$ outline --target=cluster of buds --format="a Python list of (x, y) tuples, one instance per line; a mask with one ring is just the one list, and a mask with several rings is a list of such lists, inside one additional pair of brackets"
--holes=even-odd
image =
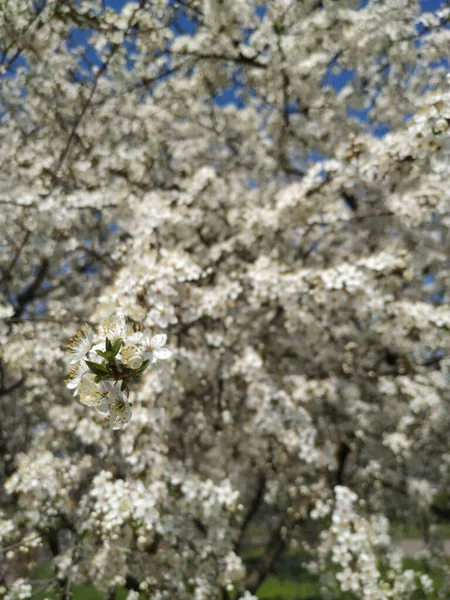
[(73, 337), (69, 345), (70, 362), (73, 366), (66, 386), (80, 396), (80, 401), (87, 406), (93, 407), (108, 420), (113, 429), (120, 429), (130, 421), (133, 406), (129, 401), (130, 384), (137, 379), (152, 365), (171, 356), (171, 351), (164, 347), (167, 339), (166, 334), (151, 335), (145, 331), (135, 331), (128, 327), (124, 317), (119, 317), (116, 321), (110, 320), (99, 327), (96, 333), (87, 325)]

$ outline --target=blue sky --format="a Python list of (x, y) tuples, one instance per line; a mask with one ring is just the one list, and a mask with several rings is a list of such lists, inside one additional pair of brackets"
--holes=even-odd
[[(420, 0), (420, 4), (423, 11), (433, 11), (437, 9), (445, 4), (445, 0)], [(126, 4), (128, 0), (105, 0), (105, 4), (107, 7), (111, 7), (117, 10), (119, 10)], [(367, 0), (362, 0), (361, 5), (367, 4)]]

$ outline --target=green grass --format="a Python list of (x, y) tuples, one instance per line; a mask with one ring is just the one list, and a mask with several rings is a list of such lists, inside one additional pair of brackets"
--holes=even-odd
[[(92, 586), (77, 586), (72, 589), (72, 600), (104, 600), (105, 594), (100, 592)], [(50, 600), (60, 600), (60, 595), (58, 591), (52, 590), (54, 591), (43, 591), (33, 595), (33, 600), (42, 600), (47, 597)], [(128, 590), (124, 589), (119, 589), (115, 595), (115, 600), (125, 600), (128, 594)]]
[[(302, 561), (307, 559), (307, 555), (297, 550), (289, 549), (285, 553), (282, 559), (277, 562), (275, 572), (267, 577), (258, 590), (257, 595), (259, 600), (322, 600), (318, 577), (310, 573), (301, 566)], [(262, 549), (252, 549), (245, 552), (244, 558), (250, 571), (257, 565), (262, 553)]]
[[(104, 595), (100, 592), (91, 586), (79, 586), (72, 589), (73, 594), (72, 599), (75, 600), (104, 600)], [(59, 590), (46, 591), (44, 590), (33, 595), (33, 600), (42, 600), (47, 597), (50, 600), (60, 600), (60, 595)], [(125, 594), (122, 596), (121, 600), (126, 597), (126, 590), (124, 590)]]
[[(419, 524), (409, 521), (404, 523), (399, 522), (391, 523), (390, 532), (392, 539), (399, 540), (407, 538), (414, 539), (423, 539), (423, 529)], [(450, 539), (450, 523), (446, 521), (438, 523), (434, 526), (437, 528), (439, 539)]]
[(322, 600), (320, 595), (318, 581), (311, 576), (302, 571), (302, 576), (295, 579), (284, 579), (274, 576), (269, 576), (260, 587), (257, 593), (259, 600)]

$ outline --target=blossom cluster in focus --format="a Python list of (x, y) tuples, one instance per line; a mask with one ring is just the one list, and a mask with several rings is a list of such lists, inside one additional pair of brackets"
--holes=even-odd
[(70, 362), (73, 366), (66, 384), (68, 388), (74, 391), (74, 395), (79, 395), (80, 401), (87, 406), (93, 407), (108, 420), (113, 429), (121, 429), (129, 422), (132, 412), (132, 405), (129, 401), (130, 384), (135, 381), (152, 365), (158, 361), (168, 359), (171, 355), (170, 349), (164, 348), (167, 338), (166, 334), (151, 335), (148, 331), (135, 331), (127, 326), (125, 317), (121, 316), (116, 320), (109, 320), (99, 327), (97, 332), (87, 325), (74, 336), (68, 346), (69, 350)]

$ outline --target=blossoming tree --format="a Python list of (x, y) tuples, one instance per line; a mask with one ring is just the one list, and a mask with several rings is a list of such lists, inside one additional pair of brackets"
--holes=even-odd
[[(354, 1), (274, 0), (261, 5), (251, 0), (146, 0), (126, 3), (118, 12), (100, 0), (0, 0), (0, 284), (1, 517), (0, 592), (9, 600), (54, 593), (67, 600), (76, 585), (91, 584), (113, 599), (116, 588), (127, 587), (129, 599), (251, 599), (286, 548), (301, 548), (306, 567), (322, 575), (323, 596), (382, 600), (435, 597), (434, 583), (426, 573), (407, 569), (390, 536), (390, 521), (419, 522), (429, 542), (426, 564), (447, 568), (438, 544), (432, 544), (436, 519), (450, 516), (446, 496), (450, 483), (449, 339), (450, 115), (448, 64), (450, 7), (423, 13), (417, 0)], [(263, 549), (258, 561), (245, 565), (244, 551), (255, 532)], [(35, 568), (46, 562), (45, 579)]]

